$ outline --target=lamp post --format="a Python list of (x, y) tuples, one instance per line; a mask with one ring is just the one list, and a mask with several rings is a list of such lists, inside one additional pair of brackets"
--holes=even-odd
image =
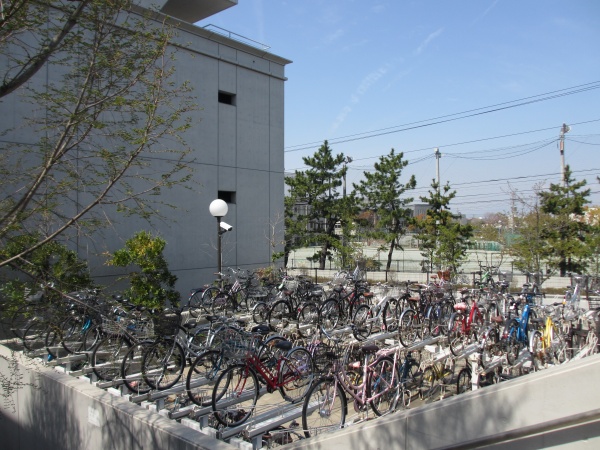
[(222, 266), (222, 244), (221, 246), (222, 236), (223, 232), (221, 228), (221, 219), (227, 214), (228, 210), (228, 206), (226, 202), (220, 199), (217, 199), (212, 201), (209, 207), (209, 210), (212, 216), (214, 216), (217, 220), (218, 247), (217, 249), (218, 265), (217, 263), (219, 280), (221, 278)]

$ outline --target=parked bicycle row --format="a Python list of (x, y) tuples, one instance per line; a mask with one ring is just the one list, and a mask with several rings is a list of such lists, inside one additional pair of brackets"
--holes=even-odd
[[(253, 277), (248, 273), (237, 278), (228, 289), (221, 273), (218, 293), (196, 302), (191, 298), (210, 289), (194, 290), (183, 309), (158, 312), (132, 306), (122, 299), (100, 300), (99, 292), (89, 291), (65, 295), (61, 304), (36, 302), (13, 316), (12, 329), (30, 354), (43, 356), (51, 363), (68, 363), (73, 373), (94, 374), (102, 386), (120, 386), (136, 398), (163, 398), (161, 391), (174, 398), (172, 418), (195, 418), (223, 438), (241, 435), (270, 446), (340, 428), (367, 417), (370, 412), (377, 416), (467, 390), (597, 352), (596, 322), (598, 310), (580, 311), (574, 303), (540, 307), (525, 289), (518, 297), (487, 289), (464, 290), (457, 295), (444, 280), (428, 285), (407, 282), (398, 286), (370, 285), (345, 273), (320, 286), (302, 278), (283, 277), (275, 289), (253, 281), (257, 295), (232, 296), (232, 286)], [(259, 399), (265, 398), (279, 390), (280, 400), (289, 405), (289, 413), (274, 426), (270, 413), (258, 410)], [(349, 419), (348, 399), (354, 404), (355, 416)], [(247, 299), (223, 308), (232, 299)]]

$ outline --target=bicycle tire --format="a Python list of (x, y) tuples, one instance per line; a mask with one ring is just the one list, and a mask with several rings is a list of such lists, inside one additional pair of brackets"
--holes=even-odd
[(179, 343), (175, 342), (171, 339), (164, 339), (156, 342), (145, 351), (142, 358), (142, 375), (144, 380), (152, 389), (163, 390), (167, 389), (175, 385), (181, 377), (185, 366), (185, 355), (183, 350)]
[(519, 356), (522, 345), (517, 338), (517, 331), (519, 326), (518, 322), (514, 319), (512, 319), (507, 326), (508, 330), (506, 338), (504, 341), (506, 355), (508, 364), (512, 366), (515, 364)]
[(45, 339), (49, 325), (44, 321), (34, 317), (23, 330), (21, 339), (25, 349), (31, 352), (34, 352), (45, 348)]
[(421, 388), (421, 397), (426, 400), (432, 398), (438, 385), (437, 374), (435, 370), (432, 366), (427, 366), (423, 371), (422, 381)]
[(381, 357), (370, 366), (367, 381), (366, 393), (368, 399), (378, 396), (369, 402), (370, 405), (375, 415), (380, 416), (392, 412), (396, 406), (396, 397), (398, 393), (399, 376), (398, 372), (395, 368), (394, 360), (389, 357)]
[(307, 438), (313, 437), (320, 434), (340, 429), (344, 427), (347, 410), (347, 399), (345, 394), (340, 385), (336, 383), (334, 378), (330, 377), (320, 379), (310, 388), (304, 400), (302, 411), (302, 422), (304, 433)]
[(257, 302), (254, 306), (252, 311), (252, 315), (253, 321), (257, 324), (263, 324), (267, 323), (268, 317), (269, 307), (267, 303), (263, 302)]
[(128, 352), (131, 344), (127, 338), (121, 335), (108, 335), (102, 339), (94, 349), (92, 353), (90, 362), (94, 373), (100, 380), (107, 381), (112, 381), (120, 375), (121, 368), (121, 364), (125, 356)]
[(189, 370), (186, 379), (186, 391), (190, 400), (197, 405), (204, 407), (210, 406), (212, 402), (212, 394), (217, 377), (227, 366), (225, 357), (223, 352), (216, 350), (207, 350), (196, 357)]
[(285, 400), (293, 404), (302, 400), (307, 393), (313, 381), (315, 372), (312, 356), (309, 351), (302, 347), (297, 347), (288, 352), (280, 368), (278, 376), (278, 382), (280, 393)]
[(456, 387), (457, 395), (468, 391), (472, 390), (471, 369), (465, 366), (459, 373), (457, 377)]
[(372, 314), (369, 305), (364, 304), (357, 307), (352, 322), (354, 326), (353, 329), (353, 335), (357, 340), (362, 341), (366, 339), (371, 335), (373, 326), (371, 319)]
[(398, 308), (399, 304), (398, 300), (392, 298), (388, 300), (383, 309), (382, 313), (382, 317), (383, 327), (385, 331), (394, 333), (398, 330), (399, 314), (400, 312)]
[(208, 311), (204, 307), (204, 302), (203, 295), (206, 289), (194, 289), (191, 294), (188, 300), (187, 307), (190, 315), (195, 318), (198, 318), (202, 313)]
[(272, 305), (268, 313), (268, 324), (271, 330), (275, 332), (282, 329), (285, 329), (289, 323), (292, 317), (292, 311), (291, 306), (289, 302), (285, 300), (279, 300)]
[(340, 321), (340, 312), (339, 305), (338, 301), (333, 298), (330, 298), (324, 302), (321, 306), (319, 310), (319, 324), (328, 332), (334, 330), (338, 325)]
[(543, 338), (542, 334), (538, 329), (532, 333), (530, 340), (530, 352), (532, 359), (533, 366), (534, 370), (541, 370), (546, 368), (546, 353), (544, 347)]
[(124, 384), (130, 392), (140, 395), (147, 393), (152, 390), (152, 387), (147, 384), (144, 379), (142, 373), (142, 362), (144, 353), (155, 343), (151, 340), (146, 340), (136, 343), (131, 346), (121, 362), (120, 374)]
[(221, 424), (227, 427), (233, 427), (241, 425), (250, 417), (253, 412), (259, 396), (259, 386), (257, 377), (253, 370), (252, 370), (244, 364), (239, 364), (230, 367), (221, 373), (217, 379), (213, 390), (211, 404), (215, 419)]
[(317, 303), (313, 302), (309, 302), (304, 305), (300, 311), (299, 318), (302, 324), (317, 324), (319, 319), (319, 308)]
[(451, 318), (449, 324), (449, 328), (448, 337), (449, 345), (451, 352), (454, 356), (459, 356), (464, 350), (466, 345), (467, 337), (465, 333), (464, 326), (464, 322), (465, 318), (462, 313), (454, 313)]
[(401, 315), (399, 321), (399, 331), (398, 335), (400, 342), (403, 346), (407, 348), (411, 346), (416, 342), (419, 337), (418, 323), (417, 315), (415, 311), (411, 309), (406, 309)]

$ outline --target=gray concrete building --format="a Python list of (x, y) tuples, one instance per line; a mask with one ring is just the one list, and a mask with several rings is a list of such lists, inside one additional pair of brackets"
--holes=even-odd
[[(284, 163), (284, 101), (285, 67), (292, 61), (276, 55), (250, 41), (244, 41), (233, 33), (199, 27), (192, 24), (237, 4), (237, 0), (136, 0), (138, 6), (158, 8), (157, 21), (167, 19), (177, 25), (176, 37), (170, 43), (178, 49), (175, 64), (177, 80), (189, 80), (198, 109), (192, 113), (192, 126), (183, 137), (194, 150), (188, 162), (194, 169), (192, 189), (161, 190), (165, 203), (176, 204), (177, 210), (165, 212), (169, 219), (155, 222), (151, 228), (141, 219), (113, 216), (113, 226), (91, 239), (79, 236), (77, 245), (80, 257), (89, 261), (91, 272), (102, 284), (110, 285), (119, 272), (105, 266), (102, 253), (120, 248), (137, 231), (148, 230), (158, 234), (168, 242), (165, 253), (170, 269), (178, 278), (177, 288), (185, 298), (190, 289), (212, 281), (217, 267), (217, 223), (209, 211), (209, 204), (219, 197), (228, 203), (228, 212), (224, 220), (234, 228), (223, 235), (222, 267), (256, 268), (270, 265), (272, 253), (280, 250), (283, 233)], [(0, 101), (0, 117), (16, 122), (32, 113), (28, 105), (15, 96), (9, 101)], [(50, 70), (41, 70), (25, 88), (43, 88), (48, 79), (60, 75)], [(4, 142), (24, 142), (28, 134), (21, 129), (0, 136)]]

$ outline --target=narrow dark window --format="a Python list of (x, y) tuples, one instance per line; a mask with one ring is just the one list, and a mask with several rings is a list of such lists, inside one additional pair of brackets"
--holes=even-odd
[(236, 202), (236, 192), (232, 191), (218, 191), (218, 198), (224, 201), (229, 204), (235, 204)]
[(219, 103), (221, 103), (231, 105), (235, 105), (235, 94), (227, 93), (228, 92), (219, 91), (218, 95), (218, 99)]

